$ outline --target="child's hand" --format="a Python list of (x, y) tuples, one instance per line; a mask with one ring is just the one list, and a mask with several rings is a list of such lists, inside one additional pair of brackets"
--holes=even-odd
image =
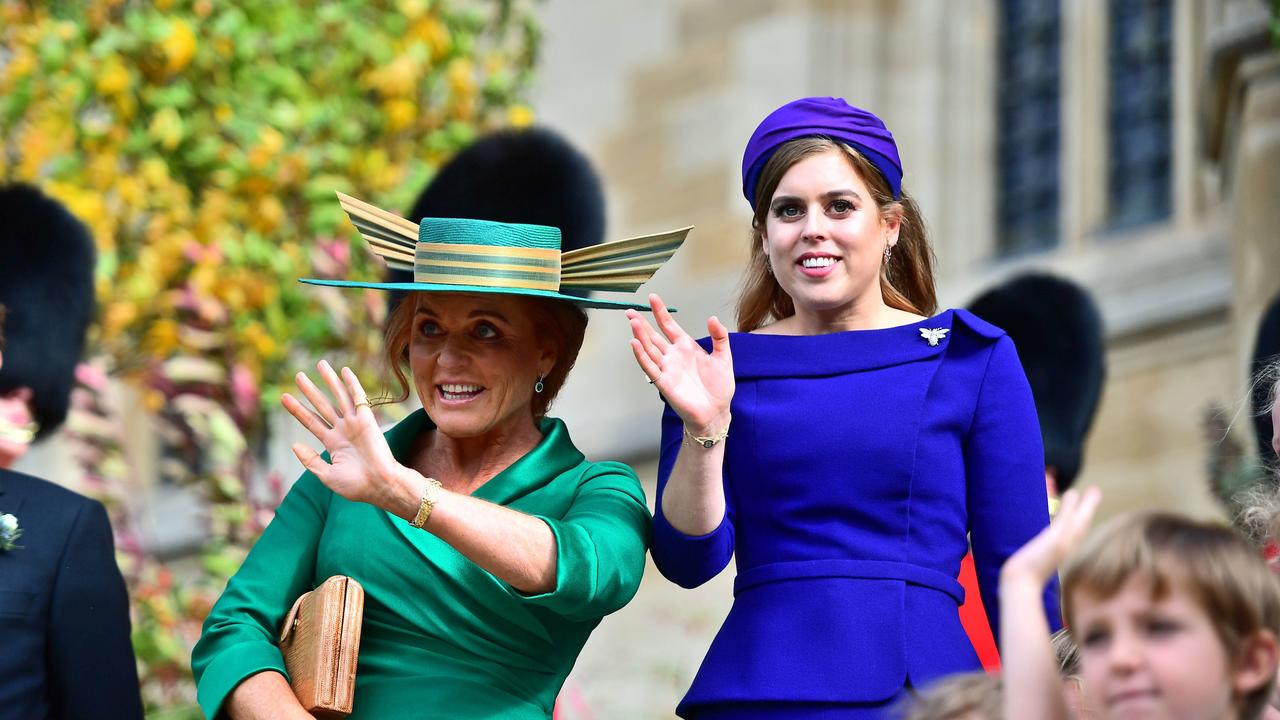
[(1085, 535), (1101, 499), (1101, 490), (1091, 486), (1081, 493), (1069, 489), (1063, 496), (1060, 508), (1054, 521), (1008, 559), (1002, 569), (1000, 581), (1002, 586), (1017, 583), (1033, 584), (1038, 592)]

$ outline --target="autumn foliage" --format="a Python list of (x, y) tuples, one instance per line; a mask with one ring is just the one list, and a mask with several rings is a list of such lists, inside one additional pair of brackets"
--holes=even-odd
[[(337, 189), (391, 208), (407, 208), (441, 162), (485, 129), (531, 122), (522, 101), (539, 41), (528, 4), (509, 0), (330, 0), (300, 3), (248, 0), (97, 1), (52, 3), (0, 0), (0, 181), (30, 181), (64, 203), (92, 229), (99, 249), (99, 315), (69, 428), (86, 476), (69, 484), (104, 499), (111, 508), (134, 603), (135, 638), (150, 709), (190, 705), (189, 651), (210, 602), (269, 517), (283, 482), (260, 471), (269, 409), (294, 372), (324, 353), (373, 374), (383, 309), (381, 295), (299, 285), (296, 278), (310, 276), (375, 277), (381, 267), (363, 248), (333, 198)], [(157, 560), (140, 522), (157, 487), (194, 495), (205, 509), (199, 572), (176, 572)], [(145, 414), (156, 429), (154, 447), (138, 451), (122, 419)]]

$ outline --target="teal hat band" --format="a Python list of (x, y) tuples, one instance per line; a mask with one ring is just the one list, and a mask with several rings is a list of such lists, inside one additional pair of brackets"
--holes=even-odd
[(415, 246), (413, 268), (415, 282), (421, 283), (559, 291), (561, 278), (560, 230), (554, 227), (456, 218), (424, 218), (418, 225), (418, 240)]

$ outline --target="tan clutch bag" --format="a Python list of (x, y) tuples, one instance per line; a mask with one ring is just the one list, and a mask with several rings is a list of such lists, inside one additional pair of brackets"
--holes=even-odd
[(294, 693), (304, 708), (318, 718), (343, 718), (351, 713), (361, 630), (364, 595), (363, 587), (354, 579), (344, 576), (332, 576), (314, 590), (299, 597), (285, 618), (280, 635), (280, 646)]

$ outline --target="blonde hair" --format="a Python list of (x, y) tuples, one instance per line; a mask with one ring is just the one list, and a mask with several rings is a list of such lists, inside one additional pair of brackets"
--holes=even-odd
[[(534, 419), (542, 418), (564, 384), (570, 371), (575, 364), (584, 339), (588, 318), (584, 311), (570, 302), (545, 298), (516, 296), (531, 305), (530, 315), (540, 336), (550, 339), (555, 349), (556, 361), (552, 369), (543, 379), (544, 389), (533, 396), (532, 407)], [(414, 317), (423, 292), (411, 292), (395, 307), (388, 319), (384, 333), (383, 362), (391, 373), (398, 388), (393, 395), (379, 399), (376, 404), (398, 403), (407, 399), (412, 385), (407, 372)]]
[(968, 672), (945, 677), (930, 685), (910, 702), (902, 716), (903, 720), (1001, 720), (1003, 696), (1001, 676), (982, 672)]
[(926, 226), (917, 204), (904, 190), (895, 200), (891, 188), (878, 169), (861, 153), (849, 146), (824, 137), (807, 137), (790, 141), (780, 146), (763, 167), (757, 185), (749, 257), (736, 309), (738, 331), (750, 332), (773, 320), (779, 320), (794, 314), (794, 303), (769, 270), (763, 247), (762, 235), (773, 194), (787, 171), (801, 160), (829, 151), (841, 152), (857, 175), (867, 186), (883, 219), (900, 213), (900, 231), (889, 262), (881, 265), (880, 284), (885, 303), (890, 307), (930, 317), (936, 310), (936, 289), (932, 270), (933, 254), (928, 242)]
[[(1074, 625), (1077, 597), (1082, 592), (1104, 599), (1112, 598), (1134, 576), (1149, 580), (1155, 599), (1166, 597), (1175, 586), (1188, 592), (1210, 620), (1229, 657), (1236, 661), (1250, 639), (1264, 630), (1280, 638), (1280, 582), (1271, 574), (1261, 556), (1244, 538), (1226, 526), (1159, 511), (1140, 511), (1119, 516), (1099, 529), (1064, 566), (1061, 574), (1064, 617), (1068, 626)], [(1241, 719), (1255, 720), (1266, 706), (1275, 678), (1274, 671), (1271, 679), (1239, 700)]]
[(1064, 627), (1051, 636), (1051, 642), (1058, 665), (1059, 673), (1063, 678), (1069, 678), (1077, 676), (1080, 671), (1080, 655), (1079, 648), (1068, 629)]

